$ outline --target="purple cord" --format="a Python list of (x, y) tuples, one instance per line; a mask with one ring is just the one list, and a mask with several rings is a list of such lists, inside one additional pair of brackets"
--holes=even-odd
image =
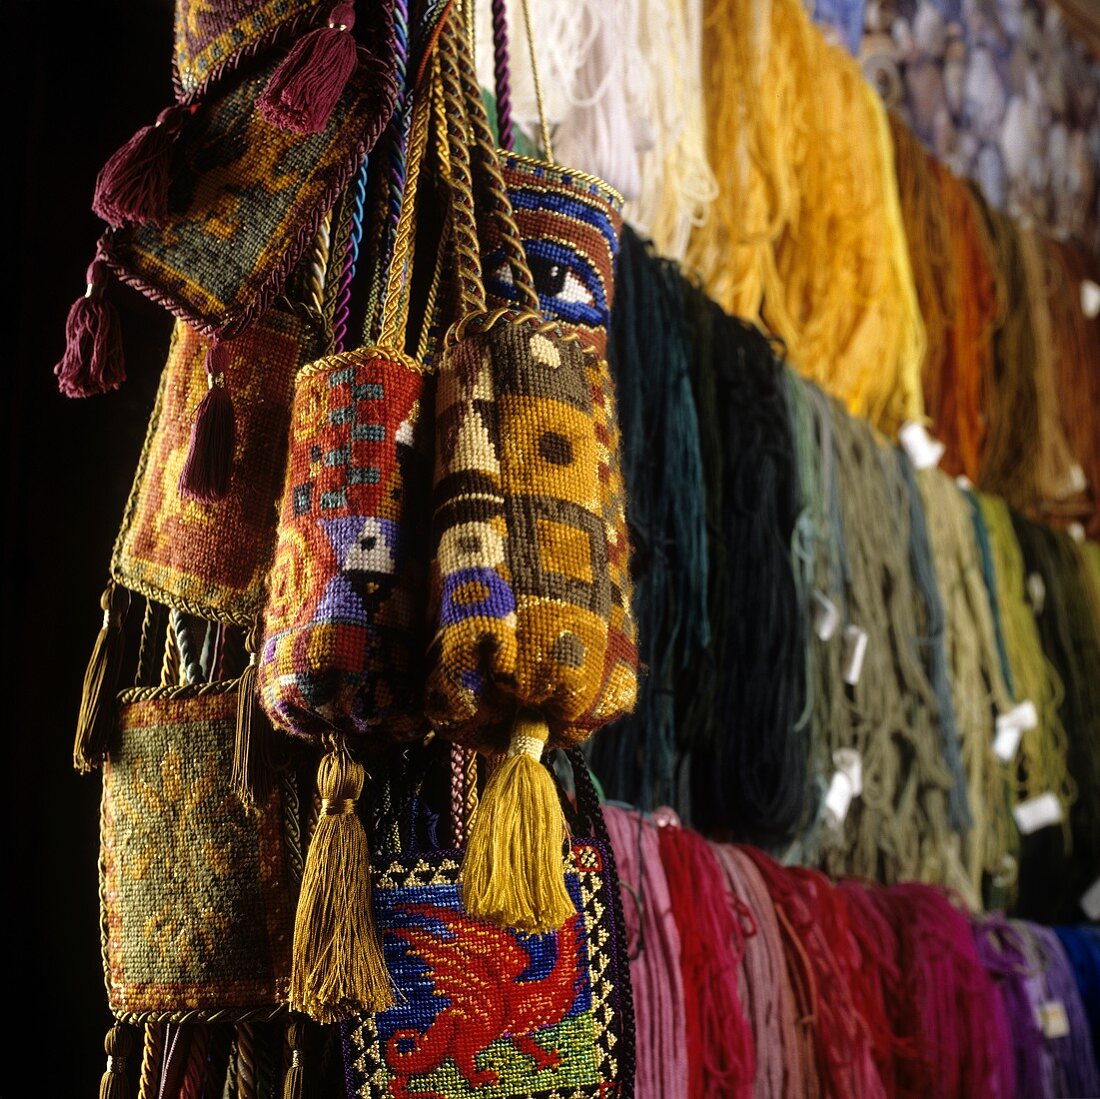
[(492, 13), (494, 48), (494, 70), (496, 94), (496, 111), (499, 144), (505, 149), (511, 151), (514, 147), (514, 136), (511, 113), (509, 47), (506, 5), (506, 0), (492, 0)]

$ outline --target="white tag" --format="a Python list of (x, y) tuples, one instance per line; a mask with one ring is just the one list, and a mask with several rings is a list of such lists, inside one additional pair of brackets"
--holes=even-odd
[(1038, 1009), (1039, 1022), (1044, 1035), (1048, 1039), (1063, 1038), (1071, 1032), (1067, 1013), (1063, 1002), (1059, 1000), (1052, 1000), (1040, 1005)]
[(837, 771), (833, 775), (825, 800), (825, 815), (829, 826), (835, 829), (840, 827), (845, 819), (854, 795), (850, 778), (844, 773)]
[(1015, 758), (1024, 732), (1035, 728), (1038, 724), (1038, 714), (1033, 702), (1028, 698), (997, 717), (995, 725), (996, 731), (993, 746), (993, 752), (1002, 762), (1008, 762)]
[(816, 634), (822, 641), (828, 641), (834, 635), (839, 624), (839, 612), (835, 604), (816, 588), (812, 595), (812, 615), (813, 627)]
[(859, 626), (849, 625), (844, 629), (844, 650), (842, 663), (844, 680), (848, 685), (853, 686), (857, 684), (861, 674), (868, 643), (868, 633)]
[(1025, 836), (1048, 826), (1060, 823), (1063, 818), (1062, 805), (1057, 796), (1051, 792), (1047, 792), (1016, 805), (1012, 811), (1020, 833)]
[(971, 491), (975, 488), (973, 482), (965, 475), (960, 475), (956, 477), (956, 483), (959, 488), (965, 491)]
[(1086, 534), (1083, 525), (1076, 521), (1069, 524), (1067, 528), (1067, 532), (1074, 541), (1078, 543), (1083, 543), (1086, 539)]
[(1037, 615), (1041, 615), (1045, 604), (1045, 583), (1041, 575), (1037, 572), (1032, 572), (1027, 576), (1026, 584), (1028, 595), (1033, 611)]
[(840, 827), (846, 818), (853, 798), (860, 796), (862, 792), (862, 760), (859, 752), (853, 749), (839, 749), (833, 752), (833, 761), (836, 769), (832, 777), (825, 799), (825, 814), (828, 825), (835, 829)]
[(1014, 707), (997, 718), (997, 725), (1015, 725), (1022, 731), (1028, 731), (1037, 727), (1039, 722), (1037, 710), (1033, 702), (1029, 699), (1025, 699)]
[(833, 761), (835, 769), (849, 778), (854, 796), (861, 796), (863, 788), (862, 781), (862, 761), (860, 753), (854, 749), (843, 748), (833, 751)]
[(1085, 316), (1091, 319), (1100, 315), (1100, 285), (1089, 278), (1082, 281), (1080, 289), (1081, 307)]
[(1080, 464), (1074, 463), (1070, 468), (1068, 476), (1069, 486), (1071, 493), (1079, 493), (1085, 491), (1088, 487), (1088, 481), (1084, 471)]
[(1086, 891), (1080, 898), (1079, 905), (1089, 919), (1095, 921), (1100, 921), (1100, 878), (1098, 878)]
[(918, 470), (932, 468), (938, 464), (944, 453), (945, 447), (943, 443), (934, 439), (923, 425), (915, 421), (908, 421), (900, 428), (898, 438), (914, 466)]
[(1013, 724), (1001, 725), (1001, 718), (997, 719), (997, 727), (992, 749), (996, 757), (1003, 762), (1009, 762), (1015, 758), (1022, 738), (1023, 730), (1021, 726)]

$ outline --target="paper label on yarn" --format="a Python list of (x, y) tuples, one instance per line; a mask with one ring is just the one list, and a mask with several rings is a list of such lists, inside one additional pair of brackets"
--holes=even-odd
[(1086, 890), (1078, 902), (1082, 910), (1089, 919), (1095, 921), (1100, 921), (1100, 877)]
[(1020, 834), (1027, 835), (1046, 827), (1060, 823), (1064, 817), (1061, 802), (1053, 792), (1047, 792), (1015, 805), (1012, 811)]
[(854, 796), (861, 796), (863, 790), (862, 779), (862, 758), (858, 750), (847, 748), (834, 750), (832, 757), (835, 769), (849, 778)]
[(1037, 710), (1031, 699), (1025, 699), (1009, 710), (997, 717), (997, 727), (1013, 725), (1017, 727), (1022, 731), (1028, 731), (1037, 727), (1039, 722)]
[(1026, 585), (1028, 595), (1034, 614), (1041, 615), (1045, 604), (1046, 589), (1042, 576), (1037, 572), (1032, 572), (1027, 576)]
[(1070, 1033), (1070, 1025), (1063, 1001), (1053, 1000), (1041, 1004), (1038, 1009), (1039, 1023), (1045, 1037), (1049, 1039), (1063, 1038)]
[(833, 637), (839, 624), (840, 617), (838, 608), (831, 600), (816, 588), (811, 596), (813, 629), (818, 637), (823, 641), (828, 641)]
[(1074, 521), (1068, 525), (1067, 530), (1070, 537), (1077, 543), (1083, 543), (1086, 539), (1086, 534), (1083, 525), (1079, 522)]
[(844, 635), (844, 650), (842, 664), (844, 681), (850, 686), (855, 686), (860, 678), (868, 644), (868, 633), (860, 627), (855, 625), (850, 625), (845, 628)]
[(915, 421), (908, 421), (900, 428), (898, 438), (915, 468), (919, 470), (932, 468), (938, 465), (945, 451), (945, 445), (931, 436), (923, 425)]
[(837, 749), (833, 754), (834, 772), (824, 802), (826, 820), (830, 827), (837, 829), (843, 824), (851, 805), (852, 800), (862, 794), (862, 761), (860, 753), (853, 749)]
[(1080, 290), (1081, 308), (1086, 317), (1091, 319), (1100, 315), (1100, 285), (1090, 279), (1084, 279), (1081, 284)]
[(833, 774), (825, 799), (825, 815), (827, 823), (831, 828), (836, 829), (842, 825), (846, 817), (854, 796), (854, 792), (850, 778), (844, 773), (838, 771)]
[(972, 481), (965, 475), (958, 475), (955, 480), (958, 487), (965, 491), (973, 491), (974, 485)]
[(1088, 487), (1088, 481), (1085, 472), (1080, 464), (1075, 463), (1069, 468), (1068, 479), (1069, 489), (1071, 494), (1084, 492)]
[(1015, 758), (1024, 732), (1035, 728), (1038, 724), (1038, 715), (1035, 705), (1030, 699), (1026, 699), (1009, 710), (997, 716), (995, 726), (996, 730), (993, 746), (993, 752), (1002, 762), (1008, 762)]
[(1009, 762), (1015, 758), (1022, 738), (1023, 730), (1018, 724), (1002, 725), (999, 717), (993, 745), (993, 752), (996, 757), (1003, 762)]

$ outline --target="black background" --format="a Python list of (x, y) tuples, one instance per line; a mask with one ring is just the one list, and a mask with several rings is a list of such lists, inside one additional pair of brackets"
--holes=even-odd
[(13, 143), (4, 153), (8, 198), (3, 313), (15, 343), (16, 361), (0, 365), (6, 422), (3, 443), (5, 558), (3, 598), (4, 741), (11, 751), (2, 772), (6, 803), (14, 813), (14, 842), (3, 856), (6, 872), (3, 999), (7, 1016), (17, 1022), (4, 1054), (12, 1061), (0, 1076), (0, 1096), (92, 1096), (103, 1068), (102, 1036), (110, 1023), (101, 967), (97, 874), (99, 776), (76, 776), (70, 758), (84, 667), (100, 624), (99, 598), (167, 347), (172, 322), (166, 312), (116, 283), (109, 291), (121, 314), (129, 379), (119, 392), (76, 402), (59, 396), (52, 368), (63, 352), (66, 311), (82, 290), (101, 224), (89, 210), (96, 172), (108, 155), (171, 101), (172, 6), (169, 0), (87, 0), (85, 4), (4, 3), (5, 87), (1, 110)]

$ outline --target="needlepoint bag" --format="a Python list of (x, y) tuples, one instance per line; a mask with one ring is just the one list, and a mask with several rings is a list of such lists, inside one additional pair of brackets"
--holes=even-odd
[(132, 1021), (181, 1017), (238, 1019), (271, 1016), (285, 1005), (289, 984), (293, 913), (302, 860), (298, 847), (297, 796), (292, 782), (277, 781), (254, 813), (245, 809), (230, 785), (238, 704), (238, 680), (184, 687), (134, 688), (120, 694), (118, 729), (104, 764), (101, 816), (101, 889), (104, 956), (110, 1008), (118, 1018)]
[(125, 225), (106, 234), (105, 256), (116, 274), (204, 333), (231, 336), (260, 316), (279, 293), (321, 222), (379, 137), (391, 115), (397, 91), (391, 63), (366, 66), (354, 74), (321, 130), (308, 133), (288, 132), (269, 122), (255, 104), (278, 65), (271, 57), (214, 97), (195, 107), (175, 144), (165, 216)]
[[(636, 658), (624, 496), (618, 457), (619, 440), (610, 371), (577, 332), (539, 315), (539, 300), (497, 160), (463, 32), (451, 20), (442, 38), (437, 67), (448, 137), (451, 224), (461, 318), (446, 335), (436, 386), (431, 619), (434, 631), (429, 657), (425, 708), (437, 732), (462, 745), (506, 757), (492, 772), (471, 829), (460, 878), (467, 911), (504, 927), (534, 932), (559, 928), (573, 910), (562, 880), (561, 850), (566, 830), (539, 759), (545, 747), (574, 745), (633, 706), (636, 693)], [(518, 308), (491, 308), (487, 299), (479, 219), (493, 226)]]
[(291, 416), (290, 449), (281, 503), (275, 561), (270, 575), (256, 679), (264, 709), (276, 726), (325, 750), (316, 778), (322, 812), (308, 852), (294, 934), (291, 1005), (319, 1022), (331, 1023), (355, 1011), (384, 1009), (392, 1003), (390, 984), (374, 927), (370, 896), (370, 854), (357, 806), (368, 777), (363, 763), (389, 746), (427, 733), (420, 698), (424, 646), (430, 461), (424, 453), (422, 402), (429, 393), (424, 368), (404, 352), (413, 251), (416, 184), (428, 129), (427, 99), (420, 101), (413, 119), (408, 171), (378, 330), (359, 349), (327, 356), (303, 368), (296, 383)]
[(208, 378), (204, 363), (212, 342), (181, 321), (176, 323), (144, 447), (112, 558), (111, 575), (116, 582), (149, 598), (215, 620), (250, 627), (262, 605), (266, 573), (273, 550), (277, 501), (282, 487), (294, 376), (302, 363), (313, 359), (323, 346), (320, 320), (308, 312), (277, 305), (240, 337), (221, 343), (226, 355), (224, 369), (236, 408), (234, 453), (226, 493), (221, 499), (201, 501), (182, 495), (178, 484), (190, 449), (194, 412), (208, 392)]
[(349, 1092), (361, 1099), (401, 1099), (415, 1095), (445, 1095), (450, 1099), (511, 1099), (560, 1096), (575, 1099), (632, 1096), (634, 1075), (633, 1007), (617, 872), (598, 802), (580, 753), (570, 753), (578, 804), (565, 879), (571, 913), (558, 930), (531, 934), (501, 928), (471, 915), (463, 904), (459, 882), (460, 851), (410, 852), (377, 859), (374, 890), (376, 916), (389, 971), (397, 989), (393, 1008), (345, 1023), (343, 1048)]

